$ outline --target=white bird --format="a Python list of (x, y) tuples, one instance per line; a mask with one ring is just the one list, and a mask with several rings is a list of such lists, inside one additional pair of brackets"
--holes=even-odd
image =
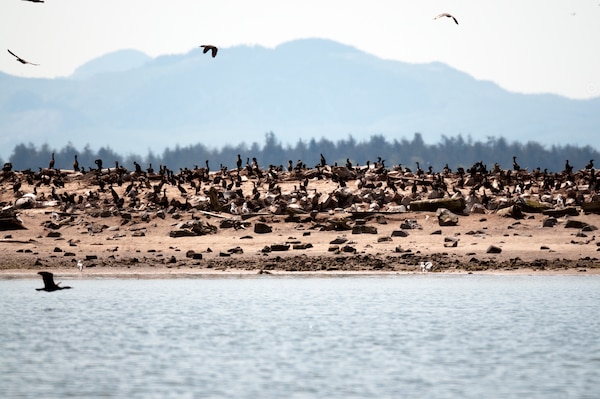
[(80, 260), (78, 260), (77, 263), (77, 265), (80, 271), (84, 270), (83, 269), (83, 262)]
[(429, 261), (427, 262), (422, 262), (420, 263), (421, 271), (424, 272), (431, 272), (433, 269), (433, 263)]
[(250, 213), (250, 210), (249, 210), (247, 202), (244, 202), (242, 206), (242, 214), (246, 214)]

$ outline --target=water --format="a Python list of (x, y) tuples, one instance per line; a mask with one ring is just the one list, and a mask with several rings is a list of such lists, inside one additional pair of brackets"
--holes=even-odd
[(4, 398), (452, 398), (597, 398), (600, 394), (600, 276), (556, 276), (415, 275), (393, 277), (193, 279), (142, 280), (77, 280), (66, 282), (76, 288), (52, 293), (34, 291), (42, 280), (0, 280), (0, 396)]

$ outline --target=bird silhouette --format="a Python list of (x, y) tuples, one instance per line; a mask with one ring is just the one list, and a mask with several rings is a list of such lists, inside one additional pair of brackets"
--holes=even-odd
[(216, 57), (218, 50), (218, 49), (216, 46), (212, 45), (201, 45), (200, 47), (204, 48), (203, 49), (203, 53), (208, 53), (206, 52), (211, 51), (211, 54), (213, 58)]
[(22, 1), (27, 1), (37, 3), (44, 3), (44, 0), (24, 0)]
[(44, 271), (41, 271), (37, 273), (42, 276), (44, 284), (44, 288), (36, 288), (37, 291), (43, 291), (52, 292), (57, 290), (70, 289), (73, 287), (67, 286), (62, 286), (62, 287), (55, 283), (53, 277), (53, 273)]
[(32, 65), (39, 66), (39, 64), (36, 64), (25, 60), (21, 58), (15, 54), (9, 49), (6, 50), (17, 59), (17, 61), (22, 63), (23, 64), (28, 64)]
[(456, 18), (450, 14), (448, 13), (442, 13), (438, 15), (433, 19), (438, 19), (444, 17), (452, 18), (457, 25), (459, 24)]

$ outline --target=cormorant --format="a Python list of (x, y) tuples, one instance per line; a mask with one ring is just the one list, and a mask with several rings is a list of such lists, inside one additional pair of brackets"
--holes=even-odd
[(53, 275), (51, 272), (41, 271), (37, 273), (42, 276), (44, 284), (44, 288), (36, 288), (37, 291), (45, 291), (50, 292), (58, 290), (69, 289), (73, 287), (67, 286), (60, 286), (54, 282)]
[(203, 49), (203, 53), (208, 53), (206, 52), (211, 51), (211, 54), (213, 58), (216, 57), (218, 50), (218, 49), (216, 46), (212, 45), (201, 45), (200, 47), (204, 48)]
[(14, 56), (17, 60), (19, 62), (23, 64), (28, 64), (32, 65), (39, 66), (39, 64), (34, 64), (36, 63), (29, 62), (21, 58), (15, 54), (9, 49), (7, 49), (10, 54)]

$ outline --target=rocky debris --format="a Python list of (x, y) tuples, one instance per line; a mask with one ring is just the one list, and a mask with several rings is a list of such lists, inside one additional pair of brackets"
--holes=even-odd
[(458, 224), (459, 219), (457, 215), (453, 213), (449, 210), (445, 208), (438, 208), (436, 212), (437, 219), (440, 226), (454, 226)]
[(200, 236), (210, 234), (216, 234), (218, 228), (208, 223), (206, 223), (200, 220), (194, 220), (190, 221), (179, 223), (175, 227), (178, 229), (170, 231), (169, 236), (175, 238), (179, 237), (194, 236)]

